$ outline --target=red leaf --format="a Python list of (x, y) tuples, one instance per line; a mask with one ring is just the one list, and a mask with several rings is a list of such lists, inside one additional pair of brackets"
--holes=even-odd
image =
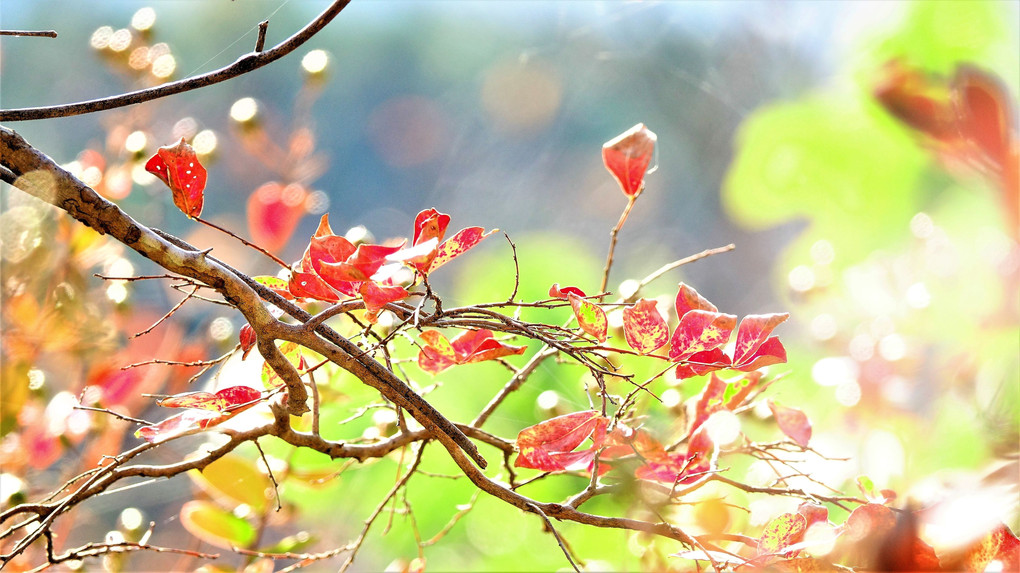
[(687, 434), (688, 437), (692, 436), (708, 418), (712, 414), (727, 407), (723, 401), (727, 384), (714, 373), (709, 379), (698, 398), (695, 407), (694, 416)]
[(1001, 524), (969, 547), (964, 554), (961, 563), (969, 571), (985, 571), (988, 564), (994, 560), (1002, 562), (1002, 571), (1020, 571), (1020, 540), (1005, 524)]
[(256, 189), (249, 197), (247, 205), (247, 221), (249, 233), (254, 243), (269, 251), (276, 251), (284, 247), (292, 236), (300, 220), (306, 211), (305, 204), (308, 194), (307, 190), (300, 184), (294, 183), (286, 186), (278, 182), (268, 182)]
[(784, 549), (801, 541), (807, 528), (807, 522), (804, 516), (797, 513), (784, 513), (771, 520), (765, 527), (759, 540), (757, 551), (758, 555), (777, 555), (783, 553)]
[(434, 238), (439, 242), (445, 237), (446, 231), (451, 219), (449, 215), (441, 213), (432, 208), (419, 212), (415, 218), (412, 245), (417, 245)]
[(179, 142), (172, 146), (159, 147), (156, 154), (147, 161), (145, 169), (155, 175), (171, 189), (174, 203), (186, 216), (193, 218), (198, 217), (202, 211), (203, 201), (203, 193), (207, 180), (207, 172), (200, 162), (193, 148), (182, 137)]
[(789, 437), (801, 446), (806, 448), (811, 437), (812, 429), (810, 422), (807, 417), (801, 410), (795, 408), (780, 406), (769, 399), (768, 404), (781, 430)]
[(655, 300), (641, 299), (632, 306), (623, 309), (623, 322), (625, 338), (630, 346), (640, 354), (647, 354), (653, 352), (665, 344), (669, 338), (669, 331), (666, 322), (656, 308)]
[(242, 351), (242, 360), (246, 359), (247, 356), (255, 345), (257, 341), (257, 335), (249, 324), (247, 323), (240, 328), (239, 339)]
[[(574, 469), (582, 469), (591, 463), (597, 450), (604, 443), (608, 419), (599, 415), (593, 411), (584, 411), (556, 417), (524, 429), (519, 434), (516, 441), (519, 454), (515, 462), (516, 467), (530, 468), (546, 471), (564, 471)], [(572, 451), (589, 438), (593, 440), (593, 447), (580, 452)]]
[(204, 410), (188, 410), (164, 420), (157, 424), (140, 428), (135, 432), (135, 436), (143, 439), (150, 443), (157, 443), (206, 427), (202, 425), (212, 420), (223, 418), (223, 414), (214, 411)]
[[(740, 322), (732, 362), (738, 368), (745, 367), (756, 361), (759, 357), (759, 350), (767, 340), (774, 328), (789, 318), (788, 312), (779, 314), (747, 315)], [(785, 362), (785, 350), (783, 350), (783, 357)], [(781, 343), (778, 348), (782, 349)]]
[(409, 296), (409, 292), (401, 286), (383, 285), (370, 281), (361, 283), (359, 290), (369, 316), (373, 317), (387, 304), (401, 300)]
[(1001, 170), (1004, 166), (1010, 145), (1013, 120), (1008, 92), (996, 77), (970, 66), (961, 66), (952, 81), (952, 94), (961, 136), (976, 146)]
[(492, 332), (483, 329), (475, 331), (466, 331), (455, 337), (452, 343), (462, 357), (459, 363), (471, 363), (489, 360), (505, 356), (522, 354), (526, 351), (526, 347), (509, 345), (495, 339)]
[(497, 231), (497, 228), (486, 233), (482, 227), (468, 227), (460, 231), (439, 246), (434, 257), (427, 267), (427, 273), (433, 272), (448, 262), (472, 248), (488, 236)]
[(896, 526), (896, 517), (892, 510), (883, 505), (870, 503), (857, 507), (848, 517), (844, 526), (845, 533), (852, 541), (858, 541), (868, 538), (877, 538), (890, 532)]
[(220, 390), (214, 394), (206, 392), (196, 392), (169, 397), (159, 401), (159, 405), (166, 407), (190, 408), (184, 412), (171, 417), (155, 425), (142, 427), (135, 432), (135, 436), (142, 438), (151, 443), (161, 442), (195, 430), (206, 429), (222, 423), (258, 403), (262, 397), (262, 392), (246, 386), (235, 386)]
[(420, 368), (433, 375), (453, 365), (485, 361), (509, 355), (521, 354), (526, 351), (526, 347), (508, 345), (494, 339), (491, 331), (483, 329), (475, 331), (463, 331), (450, 342), (439, 331), (424, 331), (421, 336), (427, 345), (419, 352), (418, 361)]
[(339, 301), (339, 297), (333, 289), (315, 273), (311, 272), (298, 272), (294, 271), (291, 276), (288, 284), (290, 292), (294, 297), (301, 298), (308, 298), (328, 302), (335, 302)]
[(707, 310), (690, 310), (684, 314), (670, 341), (669, 358), (673, 361), (679, 361), (687, 359), (698, 353), (709, 351), (719, 347), (727, 342), (736, 324), (736, 316)]
[(434, 240), (436, 246), (424, 253), (414, 256), (408, 260), (419, 272), (427, 273), (437, 254), (437, 247), (444, 237), (451, 219), (449, 215), (439, 212), (433, 208), (420, 211), (414, 220), (414, 231), (412, 241), (412, 247), (423, 246)]
[(681, 380), (702, 375), (725, 368), (729, 368), (731, 366), (729, 357), (719, 348), (714, 348), (707, 351), (697, 353), (683, 360), (683, 363), (678, 365), (675, 374), (677, 378)]
[(569, 294), (572, 293), (582, 298), (587, 295), (578, 287), (570, 286), (560, 288), (559, 283), (554, 283), (549, 290), (549, 297), (567, 299)]
[(805, 517), (807, 528), (816, 523), (826, 523), (828, 520), (828, 509), (824, 506), (811, 502), (805, 501), (798, 506), (798, 513)]
[(604, 165), (618, 182), (622, 190), (627, 197), (635, 197), (644, 189), (644, 178), (653, 155), (657, 136), (640, 123), (603, 145), (602, 154)]
[(675, 307), (678, 319), (681, 319), (688, 312), (692, 310), (704, 310), (712, 312), (718, 312), (718, 308), (713, 304), (699, 294), (694, 288), (689, 286), (684, 283), (680, 283), (678, 293), (675, 302)]
[(600, 342), (606, 341), (608, 330), (608, 322), (605, 313), (599, 306), (572, 293), (568, 293), (568, 298), (579, 325), (586, 333), (592, 336)]
[(777, 337), (770, 337), (757, 349), (748, 362), (732, 367), (738, 370), (748, 372), (767, 366), (787, 362), (787, 357), (785, 348)]
[(260, 391), (247, 386), (234, 386), (219, 390), (215, 393), (203, 392), (194, 392), (179, 394), (158, 400), (157, 404), (163, 407), (182, 408), (191, 408), (216, 411), (222, 413), (226, 412), (237, 407), (249, 405), (251, 402), (259, 400), (263, 395)]

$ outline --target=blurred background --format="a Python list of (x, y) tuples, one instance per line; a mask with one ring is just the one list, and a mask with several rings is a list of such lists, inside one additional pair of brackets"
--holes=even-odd
[[(737, 249), (667, 274), (645, 296), (670, 295), (682, 279), (730, 314), (789, 311), (793, 319), (779, 331), (789, 351), (789, 377), (774, 390), (780, 401), (803, 408), (815, 425), (816, 448), (854, 460), (831, 469), (834, 487), (851, 488), (857, 474), (925, 504), (954, 499), (1017, 528), (1017, 458), (1020, 418), (1020, 258), (1016, 230), (1016, 101), (1020, 79), (1020, 15), (1016, 2), (354, 2), (307, 45), (268, 67), (218, 85), (135, 107), (76, 117), (8, 125), (144, 223), (179, 235), (252, 274), (276, 273), (271, 261), (181, 217), (165, 188), (141, 167), (157, 147), (188, 137), (210, 168), (204, 217), (266, 246), (287, 261), (298, 259), (323, 212), (338, 233), (362, 224), (377, 240), (411, 235), (414, 214), (431, 206), (453, 216), (452, 230), (474, 225), (502, 229), (517, 246), (524, 300), (542, 298), (553, 281), (596, 291), (610, 233), (626, 201), (601, 163), (601, 144), (641, 121), (658, 135), (656, 168), (620, 236), (609, 289), (700, 250), (735, 243)], [(157, 352), (202, 357), (207, 347), (231, 348), (241, 318), (191, 304), (154, 341), (125, 343), (122, 331), (142, 329), (180, 297), (155, 283), (108, 284), (90, 274), (150, 274), (152, 264), (63, 225), (3, 186), (3, 252), (6, 276), (36, 273), (34, 299), (4, 288), (4, 476), (56, 471), (68, 444), (54, 446), (49, 465), (18, 460), (27, 409), (43, 424), (63, 412), (53, 399), (91, 384), (108, 387), (110, 351), (127, 361)], [(253, 49), (258, 21), (269, 19), (267, 47), (284, 40), (329, 3), (276, 0), (75, 3), (13, 0), (0, 4), (0, 29), (56, 29), (59, 38), (0, 38), (0, 108), (11, 109), (97, 98), (211, 71)], [(974, 160), (882, 96), (905, 88), (890, 60), (915, 73), (926, 97), (949, 102), (960, 69), (978, 69), (1004, 112), (1002, 133), (1013, 142), (1013, 162)], [(535, 524), (486, 500), (427, 555), (437, 569), (547, 570), (563, 566), (561, 554)], [(463, 304), (503, 299), (512, 290), (514, 266), (507, 241), (494, 236), (436, 278), (445, 302)], [(577, 549), (609, 568), (634, 569), (650, 543), (614, 532), (591, 534), (565, 526)], [(535, 400), (546, 390), (578, 405), (575, 371), (568, 382), (553, 373), (524, 391), (496, 428), (511, 436), (543, 412)], [(294, 498), (312, 520), (336, 515), (322, 509), (359, 487), (385, 490), (394, 479), (392, 466)], [(372, 571), (414, 554), (405, 536), (370, 539), (359, 566)], [(63, 290), (78, 292), (50, 323), (37, 317)], [(335, 536), (342, 542), (368, 511), (358, 506)], [(152, 387), (180, 387), (189, 375), (160, 373)], [(471, 383), (486, 367), (444, 377), (449, 386)], [(189, 497), (180, 491), (153, 495), (171, 506)], [(701, 389), (671, 384), (677, 402)], [(447, 399), (467, 417), (481, 406)], [(466, 503), (471, 490), (461, 485), (452, 503)], [(441, 527), (451, 512), (420, 520)], [(54, 254), (54, 237), (73, 245)], [(47, 429), (51, 438), (73, 430), (60, 426)], [(753, 511), (732, 520), (762, 521)]]

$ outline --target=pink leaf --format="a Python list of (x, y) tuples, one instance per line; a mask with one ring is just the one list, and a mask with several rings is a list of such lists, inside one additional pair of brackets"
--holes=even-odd
[(623, 310), (623, 321), (625, 338), (630, 346), (640, 354), (647, 354), (653, 352), (665, 344), (669, 338), (668, 326), (662, 316), (658, 311), (654, 300), (640, 299), (632, 307), (628, 307)]
[(769, 399), (768, 404), (781, 430), (789, 437), (802, 447), (807, 447), (812, 433), (812, 428), (810, 422), (805, 414), (800, 410), (795, 408), (780, 406)]

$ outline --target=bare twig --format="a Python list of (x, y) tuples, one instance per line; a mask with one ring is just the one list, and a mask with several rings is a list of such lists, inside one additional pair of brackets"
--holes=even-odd
[(258, 35), (254, 51), (257, 53), (262, 53), (264, 49), (269, 22), (270, 21), (266, 20), (258, 23)]
[(599, 292), (604, 293), (606, 292), (609, 276), (613, 262), (616, 243), (618, 234), (627, 219), (629, 214), (633, 207), (640, 192), (636, 194), (628, 196), (628, 202), (623, 211), (617, 223), (610, 232), (610, 244), (600, 287)]
[(32, 31), (16, 30), (0, 30), (0, 36), (36, 37), (57, 38), (57, 32), (53, 30)]
[(198, 222), (217, 230), (236, 239), (245, 245), (256, 250), (262, 254), (270, 258), (284, 269), (289, 269), (289, 265), (285, 262), (265, 249), (239, 236), (231, 231), (213, 223), (200, 217), (193, 218)]
[(104, 98), (62, 105), (5, 110), (0, 110), (0, 122), (9, 122), (72, 116), (114, 109), (157, 99), (219, 83), (242, 75), (273, 62), (294, 51), (322, 29), (349, 4), (350, 0), (336, 0), (312, 21), (303, 28), (279, 44), (268, 50), (261, 52), (253, 52), (242, 56), (230, 65), (208, 73), (153, 87)]

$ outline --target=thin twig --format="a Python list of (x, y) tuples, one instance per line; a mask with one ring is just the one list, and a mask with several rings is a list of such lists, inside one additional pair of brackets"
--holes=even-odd
[(76, 404), (73, 409), (104, 413), (132, 423), (144, 426), (149, 426), (153, 425), (152, 423), (147, 421), (120, 414), (110, 409), (86, 406), (80, 404)]
[(279, 44), (267, 51), (243, 55), (230, 65), (208, 73), (153, 87), (108, 97), (63, 105), (5, 110), (0, 110), (0, 122), (8, 122), (63, 117), (103, 111), (137, 104), (208, 86), (240, 76), (273, 62), (294, 51), (322, 29), (349, 4), (351, 0), (336, 0), (309, 24)]
[(129, 339), (137, 338), (150, 332), (160, 324), (168, 319), (189, 300), (194, 296), (198, 289), (197, 284), (187, 295), (159, 319), (150, 326), (142, 331), (141, 331), (130, 336)]
[(282, 508), (280, 497), (279, 486), (276, 480), (269, 462), (257, 438), (251, 440), (259, 452), (262, 460), (265, 465), (267, 472), (274, 489), (276, 504), (276, 511), (279, 512)]
[(36, 37), (57, 38), (57, 32), (53, 30), (32, 31), (18, 30), (0, 30), (0, 36)]
[(265, 44), (266, 39), (266, 35), (269, 23), (269, 19), (258, 23), (258, 35), (254, 51), (257, 53), (263, 52)]
[(237, 235), (231, 231), (202, 218), (198, 217), (193, 218), (199, 222), (226, 234), (238, 240), (247, 246), (256, 250), (271, 259), (285, 269), (289, 269), (291, 267), (287, 263), (263, 248)]
[(599, 292), (604, 293), (606, 292), (610, 271), (613, 263), (615, 247), (617, 242), (617, 237), (640, 193), (628, 197), (628, 202), (615, 226), (610, 232), (610, 245), (604, 269), (600, 288)]

